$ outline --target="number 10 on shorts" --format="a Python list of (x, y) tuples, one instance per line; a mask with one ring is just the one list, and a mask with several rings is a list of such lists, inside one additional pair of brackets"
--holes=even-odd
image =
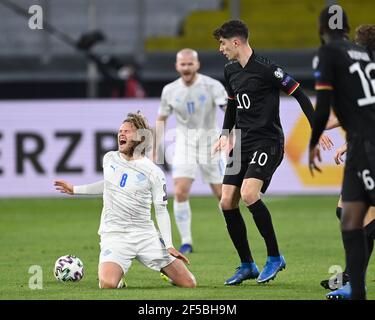
[(264, 152), (260, 153), (258, 157), (258, 151), (255, 151), (251, 160), (249, 164), (253, 164), (257, 163), (261, 166), (264, 166), (266, 163), (268, 159), (268, 155)]

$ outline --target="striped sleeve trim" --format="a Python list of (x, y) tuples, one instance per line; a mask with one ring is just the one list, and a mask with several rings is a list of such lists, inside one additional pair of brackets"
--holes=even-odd
[(300, 85), (298, 82), (287, 92), (288, 95), (292, 95), (295, 91)]
[(228, 99), (231, 100), (235, 100), (235, 97), (229, 96), (228, 95)]
[(329, 83), (316, 83), (315, 86), (315, 90), (333, 90), (333, 86)]

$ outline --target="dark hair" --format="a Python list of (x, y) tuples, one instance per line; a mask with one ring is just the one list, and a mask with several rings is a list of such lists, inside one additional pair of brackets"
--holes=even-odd
[(355, 38), (355, 42), (365, 47), (369, 50), (371, 51), (375, 51), (375, 24), (365, 24), (357, 27), (355, 31), (356, 31)]
[(319, 19), (320, 28), (324, 30), (326, 32), (333, 34), (346, 34), (350, 32), (350, 28), (347, 16), (343, 8), (341, 7), (343, 15), (342, 18), (343, 18), (342, 25), (342, 29), (333, 29), (329, 26), (330, 22), (331, 17), (336, 13), (334, 12), (330, 13), (329, 11), (331, 7), (332, 6), (328, 6), (322, 10), (320, 14)]
[(221, 38), (221, 37), (225, 39), (229, 39), (233, 37), (240, 37), (244, 39), (244, 40), (248, 40), (249, 33), (248, 28), (245, 23), (240, 20), (230, 20), (222, 25), (222, 26), (213, 31), (213, 35), (217, 41)]

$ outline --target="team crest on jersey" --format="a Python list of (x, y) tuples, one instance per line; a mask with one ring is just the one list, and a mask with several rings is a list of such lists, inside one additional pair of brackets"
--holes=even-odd
[(199, 98), (200, 103), (203, 104), (204, 104), (204, 103), (206, 100), (206, 96), (204, 95), (200, 95)]
[(282, 79), (284, 75), (284, 73), (282, 69), (281, 68), (277, 68), (277, 69), (274, 73), (275, 77), (279, 79)]
[(145, 175), (142, 173), (138, 174), (137, 173), (137, 177), (136, 175), (138, 181), (141, 182), (145, 181), (147, 179)]

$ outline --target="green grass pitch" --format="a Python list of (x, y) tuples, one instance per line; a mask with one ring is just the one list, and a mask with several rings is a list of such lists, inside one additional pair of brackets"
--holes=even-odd
[[(335, 213), (337, 197), (331, 196), (322, 197), (314, 196), (289, 197), (268, 197), (264, 200), (271, 211), (281, 251), (287, 260), (287, 268), (276, 276), (276, 280), (260, 286), (253, 280), (245, 281), (240, 286), (224, 287), (223, 282), (232, 275), (239, 262), (238, 258), (227, 233), (223, 217), (218, 210), (216, 200), (211, 197), (195, 197), (191, 199), (193, 214), (194, 253), (189, 256), (191, 263), (189, 267), (196, 277), (198, 284), (197, 289), (183, 289), (174, 287), (161, 280), (159, 273), (146, 268), (135, 260), (126, 278), (129, 288), (118, 290), (98, 290), (97, 269), (99, 249), (99, 238), (97, 234), (101, 209), (101, 199), (64, 198), (48, 199), (0, 199), (0, 299), (130, 299), (134, 300), (149, 299), (239, 299), (294, 299), (315, 300), (323, 299), (326, 292), (319, 284), (320, 280), (331, 276), (328, 272), (330, 265), (344, 265), (344, 257), (338, 223)], [(52, 272), (55, 261), (60, 255), (75, 254), (83, 260), (85, 268), (84, 278), (79, 283), (62, 283), (55, 280)], [(257, 230), (247, 209), (242, 206), (242, 213), (246, 222), (249, 240), (256, 263), (261, 268), (265, 262), (266, 252), (263, 240)], [(29, 280), (32, 274), (28, 272), (31, 265), (40, 265), (43, 271), (43, 290), (33, 290), (29, 289)], [(375, 299), (375, 270), (370, 262), (367, 278), (368, 299)], [(176, 228), (172, 217), (175, 247), (179, 245)]]

